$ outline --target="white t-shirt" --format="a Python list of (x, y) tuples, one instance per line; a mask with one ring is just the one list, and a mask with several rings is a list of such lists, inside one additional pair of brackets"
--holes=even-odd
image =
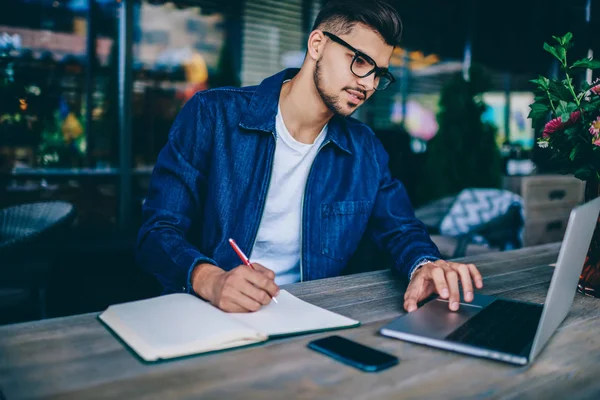
[(291, 136), (284, 123), (279, 107), (276, 119), (276, 145), (270, 183), (265, 206), (255, 242), (249, 258), (253, 262), (261, 264), (275, 272), (275, 284), (281, 285), (300, 281), (301, 226), (302, 222), (302, 205), (307, 178), (311, 167), (319, 149), (327, 133), (326, 124), (312, 145), (299, 142)]

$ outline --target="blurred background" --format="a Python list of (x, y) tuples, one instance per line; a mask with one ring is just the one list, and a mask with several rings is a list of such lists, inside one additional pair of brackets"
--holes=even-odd
[[(155, 295), (161, 292), (153, 278), (143, 274), (134, 261), (133, 245), (141, 220), (141, 208), (153, 166), (178, 111), (195, 92), (221, 86), (250, 86), (283, 69), (301, 66), (311, 26), (325, 0), (2, 0), (0, 19), (0, 209), (26, 204), (59, 201), (74, 206), (59, 217), (68, 227), (19, 250), (31, 257), (27, 267), (7, 265), (0, 261), (0, 323), (102, 310), (113, 303)], [(541, 74), (557, 78), (559, 66), (541, 46), (555, 35), (573, 32), (575, 40), (572, 57), (581, 58), (600, 49), (600, 4), (592, 0), (513, 0), (493, 1), (459, 0), (393, 0), (404, 22), (403, 44), (394, 51), (391, 68), (398, 82), (372, 97), (354, 116), (370, 125), (389, 152), (391, 173), (405, 184), (414, 207), (447, 257), (497, 251), (561, 240), (569, 210), (584, 198), (582, 183), (554, 171), (546, 153), (534, 145), (539, 127), (533, 127), (527, 116), (534, 97), (531, 80)], [(494, 197), (501, 202), (466, 235), (453, 234), (442, 226), (464, 193)], [(348, 273), (389, 266), (368, 242), (363, 245), (348, 268)], [(19, 269), (30, 271), (18, 279), (6, 271)], [(583, 73), (576, 80), (596, 79)], [(37, 210), (48, 218), (55, 211)]]

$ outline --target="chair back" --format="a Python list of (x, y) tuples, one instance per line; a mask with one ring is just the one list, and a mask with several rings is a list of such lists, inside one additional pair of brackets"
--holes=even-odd
[(0, 286), (29, 284), (33, 281), (43, 280), (46, 273), (61, 247), (65, 234), (72, 224), (75, 218), (75, 210), (74, 206), (66, 202), (53, 201), (24, 204), (10, 207), (0, 210)]

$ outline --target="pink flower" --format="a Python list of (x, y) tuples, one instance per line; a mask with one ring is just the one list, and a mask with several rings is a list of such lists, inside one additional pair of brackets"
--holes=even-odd
[(595, 86), (590, 89), (592, 93), (597, 94), (595, 95), (600, 95), (600, 84), (599, 84)]
[(593, 121), (589, 129), (589, 132), (593, 135), (598, 135), (600, 132), (600, 116), (598, 117), (597, 117), (595, 121)]
[(565, 126), (571, 126), (578, 122), (581, 118), (581, 111), (577, 110), (577, 111), (572, 112), (569, 119), (565, 124)]
[(542, 136), (544, 137), (548, 137), (553, 133), (562, 129), (563, 128), (563, 124), (561, 121), (560, 117), (559, 117), (549, 121), (545, 126), (543, 132)]
[(598, 146), (600, 146), (600, 138), (597, 138), (594, 142), (593, 140), (593, 145)]

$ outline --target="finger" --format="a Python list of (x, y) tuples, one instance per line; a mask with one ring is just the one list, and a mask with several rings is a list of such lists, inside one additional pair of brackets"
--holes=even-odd
[(271, 296), (266, 291), (259, 288), (248, 281), (244, 281), (239, 283), (238, 290), (243, 294), (262, 305), (268, 305), (271, 301)]
[(244, 278), (253, 284), (257, 287), (267, 292), (271, 297), (276, 297), (279, 293), (279, 287), (275, 284), (273, 280), (268, 278), (265, 274), (257, 271), (246, 269), (244, 274)]
[(223, 301), (225, 303), (232, 303), (240, 307), (245, 311), (241, 312), (254, 312), (259, 310), (262, 306), (260, 303), (244, 294), (242, 292), (231, 287), (225, 294), (224, 292)]
[(459, 307), (460, 295), (458, 280), (458, 275), (456, 271), (452, 269), (448, 269), (445, 274), (446, 280), (448, 284), (450, 293), (449, 298), (449, 306), (452, 311), (456, 311)]
[(481, 274), (478, 270), (474, 264), (466, 264), (469, 269), (470, 273), (477, 288), (480, 289), (483, 287), (483, 279)]
[(404, 307), (407, 312), (414, 312), (417, 308), (417, 304), (419, 300), (419, 293), (423, 285), (424, 278), (420, 275), (418, 275), (409, 284), (405, 293), (404, 300)]
[(267, 268), (260, 264), (256, 263), (252, 263), (252, 264), (256, 271), (260, 272), (266, 275), (270, 280), (274, 280), (275, 278), (275, 273), (271, 270)]
[(246, 313), (250, 311), (241, 306), (236, 303), (229, 301), (223, 301), (218, 307), (223, 311), (231, 313)]
[(453, 267), (458, 273), (462, 284), (464, 296), (465, 301), (470, 302), (473, 300), (473, 288), (471, 274), (469, 269), (467, 265), (463, 264), (454, 264)]
[(431, 274), (434, 282), (435, 287), (440, 296), (445, 299), (449, 297), (449, 293), (444, 271), (441, 267), (438, 266), (432, 270)]

